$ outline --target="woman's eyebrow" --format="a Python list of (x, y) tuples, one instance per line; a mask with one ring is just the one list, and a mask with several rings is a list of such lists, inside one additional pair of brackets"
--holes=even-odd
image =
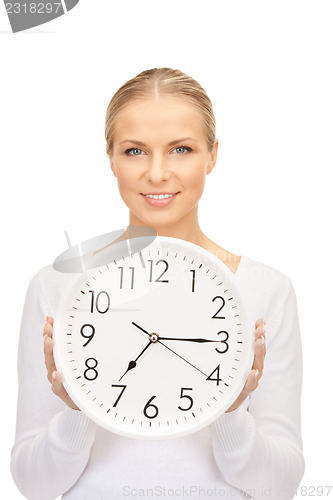
[(189, 137), (185, 137), (185, 138), (178, 139), (170, 142), (168, 145), (171, 146), (176, 144), (182, 142), (186, 141), (191, 140), (195, 142), (199, 142), (193, 138)]
[[(184, 137), (186, 138), (177, 139), (172, 141), (167, 145), (170, 146), (171, 146), (181, 142), (191, 140), (195, 142), (199, 142), (198, 141), (191, 137)], [(119, 143), (122, 144), (128, 142), (133, 143), (137, 145), (145, 147), (146, 145), (147, 144), (137, 140), (127, 139)]]
[(119, 143), (120, 145), (127, 142), (137, 144), (135, 145), (145, 146), (145, 144), (137, 140), (135, 140), (127, 139)]

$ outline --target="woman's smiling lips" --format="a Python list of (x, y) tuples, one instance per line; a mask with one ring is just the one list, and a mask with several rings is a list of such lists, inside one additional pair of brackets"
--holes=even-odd
[(149, 205), (155, 207), (164, 207), (171, 204), (179, 192), (173, 193), (163, 192), (157, 193), (159, 192), (153, 192), (149, 193), (140, 193), (144, 198)]

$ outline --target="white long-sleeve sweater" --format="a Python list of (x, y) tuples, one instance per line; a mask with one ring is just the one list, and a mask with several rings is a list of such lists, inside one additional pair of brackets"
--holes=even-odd
[(42, 332), (46, 314), (55, 315), (60, 297), (72, 275), (57, 272), (50, 266), (42, 268), (32, 279), (28, 289), (22, 318), (18, 358), (19, 386), (16, 439), (12, 450), (11, 471), (18, 488), (29, 500), (51, 500), (62, 494), (65, 500), (115, 500), (127, 498), (183, 498), (200, 499), (205, 497), (238, 499), (243, 498), (288, 500), (293, 498), (304, 472), (301, 435), (300, 402), (302, 375), (302, 355), (296, 297), (291, 279), (274, 269), (242, 255), (235, 277), (253, 325), (262, 316), (266, 321), (266, 354), (264, 371), (258, 387), (237, 410), (224, 414), (208, 427), (188, 436), (174, 439), (154, 441), (121, 437), (98, 426), (83, 413), (69, 408), (52, 393), (44, 364)]

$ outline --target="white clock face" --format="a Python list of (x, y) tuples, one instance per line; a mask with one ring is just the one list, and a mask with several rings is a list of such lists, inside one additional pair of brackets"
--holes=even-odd
[(160, 237), (140, 252), (88, 271), (72, 282), (59, 307), (54, 323), (55, 357), (57, 367), (62, 373), (66, 389), (73, 400), (86, 414), (100, 425), (119, 434), (133, 437), (154, 438), (174, 437), (198, 430), (211, 422), (230, 407), (242, 389), (253, 362), (253, 332), (249, 325), (245, 309), (235, 285), (232, 273), (213, 255), (197, 246), (179, 239)]

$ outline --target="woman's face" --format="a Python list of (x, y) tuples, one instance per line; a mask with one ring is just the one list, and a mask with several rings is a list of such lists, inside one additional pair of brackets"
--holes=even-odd
[(121, 112), (116, 122), (113, 153), (110, 157), (112, 171), (117, 179), (120, 195), (130, 211), (130, 225), (144, 225), (156, 228), (160, 232), (182, 221), (190, 224), (191, 217), (196, 217), (198, 204), (204, 189), (206, 174), (210, 173), (216, 161), (218, 143), (217, 139), (212, 152), (208, 150), (207, 136), (201, 115), (193, 106), (179, 99), (164, 97), (154, 97), (146, 100), (133, 102)]

